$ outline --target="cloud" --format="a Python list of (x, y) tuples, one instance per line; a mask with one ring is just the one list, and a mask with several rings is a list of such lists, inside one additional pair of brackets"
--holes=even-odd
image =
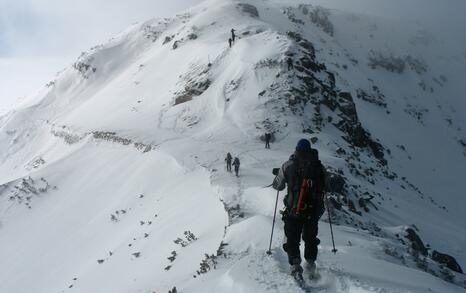
[(169, 16), (203, 1), (200, 0), (173, 0), (169, 1), (161, 0), (88, 0), (74, 1), (52, 0), (0, 0), (0, 52), (1, 56), (53, 56), (67, 54), (76, 54), (96, 44), (101, 43), (134, 22), (143, 21), (155, 17)]
[(0, 0), (0, 84), (0, 111), (10, 107), (17, 99), (33, 92), (53, 77), (55, 73), (71, 63), (79, 54), (93, 46), (104, 42), (133, 23), (147, 20), (156, 17), (162, 17), (171, 16), (183, 10), (202, 2), (202, 0), (88, 0), (73, 1), (52, 0)]
[(64, 68), (68, 63), (69, 57), (53, 57), (27, 58), (21, 57), (23, 58), (0, 58), (0, 79), (1, 83), (0, 90), (0, 113), (10, 108), (20, 100), (34, 93), (38, 89), (52, 79), (59, 70)]

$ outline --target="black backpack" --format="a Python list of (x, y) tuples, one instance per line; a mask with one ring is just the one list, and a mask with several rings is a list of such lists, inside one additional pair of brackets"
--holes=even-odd
[(321, 215), (321, 211), (323, 207), (323, 202), (325, 178), (322, 164), (318, 158), (318, 151), (315, 149), (311, 149), (311, 151), (303, 154), (297, 154), (294, 158), (294, 175), (291, 181), (291, 190), (293, 194), (293, 205), (291, 209), (295, 214), (304, 215), (309, 215), (315, 213)]

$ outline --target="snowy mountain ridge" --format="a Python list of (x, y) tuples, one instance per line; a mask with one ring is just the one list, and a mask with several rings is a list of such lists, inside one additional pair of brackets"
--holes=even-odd
[[(329, 172), (330, 200), (338, 253), (333, 256), (326, 214), (319, 225), (321, 242), (318, 263), (323, 278), (313, 286), (316, 292), (463, 292), (466, 279), (461, 271), (465, 263), (464, 179), (466, 154), (464, 85), (459, 81), (466, 71), (464, 47), (456, 47), (414, 24), (399, 23), (308, 4), (291, 5), (284, 1), (207, 1), (175, 17), (136, 24), (109, 41), (86, 52), (34, 96), (0, 118), (0, 259), (0, 292), (166, 292), (176, 287), (177, 292), (303, 292), (289, 277), (286, 256), (282, 250), (282, 221), (277, 222), (272, 257), (266, 256), (276, 193), (266, 186), (272, 181), (271, 168), (280, 166), (288, 157), (301, 136), (312, 140)], [(228, 151), (242, 160), (239, 179), (224, 171), (223, 158)], [(266, 130), (275, 135), (271, 150), (264, 150), (261, 139)], [(239, 36), (231, 48), (227, 47), (232, 27)], [(286, 68), (286, 58), (293, 58), (293, 69)]]

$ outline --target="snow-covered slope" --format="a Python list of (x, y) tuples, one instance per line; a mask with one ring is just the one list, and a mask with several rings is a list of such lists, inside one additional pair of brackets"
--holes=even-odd
[[(281, 248), (283, 223), (277, 222), (272, 256), (266, 256), (276, 194), (268, 185), (272, 179), (271, 169), (286, 161), (299, 137), (311, 138), (329, 172), (330, 202), (338, 252), (333, 256), (326, 214), (320, 224), (321, 253), (317, 262), (323, 279), (311, 285), (319, 292), (463, 292), (466, 278), (453, 270), (454, 262), (442, 264), (437, 251), (453, 256), (463, 268), (466, 263), (465, 198), (466, 150), (465, 86), (461, 79), (466, 73), (465, 46), (433, 34), (414, 23), (403, 23), (306, 4), (289, 6), (286, 1), (239, 1), (211, 0), (174, 17), (134, 25), (105, 44), (86, 52), (40, 91), (0, 119), (0, 292), (166, 292), (176, 286), (178, 292), (302, 292), (289, 277), (286, 257)], [(228, 151), (242, 160), (240, 178), (225, 171), (223, 159)], [(275, 134), (271, 150), (264, 150), (261, 139), (266, 130)], [(236, 29), (238, 37), (232, 48), (227, 47), (231, 27)], [(292, 57), (295, 68), (287, 70), (286, 58)]]

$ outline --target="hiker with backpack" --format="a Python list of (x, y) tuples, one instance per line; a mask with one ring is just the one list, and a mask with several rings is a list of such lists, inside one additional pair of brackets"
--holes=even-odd
[(270, 149), (270, 146), (271, 134), (267, 132), (265, 135), (265, 148), (268, 149), (266, 148)]
[(226, 167), (228, 172), (231, 172), (232, 158), (231, 154), (228, 151), (226, 158), (225, 157)]
[(293, 69), (293, 61), (291, 57), (288, 57), (287, 62), (288, 67), (288, 71), (291, 71), (289, 70)]
[(232, 39), (230, 38), (228, 40), (229, 46), (231, 49), (232, 45)]
[(239, 158), (237, 157), (236, 156), (233, 162), (233, 166), (235, 167), (235, 173), (238, 178), (238, 176), (240, 164)]
[(231, 36), (232, 42), (235, 42), (236, 36), (235, 31), (236, 30), (232, 28), (231, 31)]
[(319, 240), (317, 237), (318, 231), (318, 222), (324, 211), (324, 186), (325, 176), (324, 169), (318, 157), (318, 150), (311, 148), (310, 142), (306, 139), (302, 139), (298, 141), (294, 154), (283, 164), (273, 182), (273, 188), (279, 191), (283, 190), (287, 186), (287, 193), (284, 199), (285, 209), (283, 214), (284, 228), (286, 240), (282, 247), (287, 253), (292, 275), (298, 281), (302, 281), (303, 268), (301, 266), (300, 241), (302, 235), (305, 246), (304, 253), (304, 257), (306, 261), (306, 266), (311, 278), (315, 277), (315, 272), (316, 268), (315, 261), (317, 257)]

